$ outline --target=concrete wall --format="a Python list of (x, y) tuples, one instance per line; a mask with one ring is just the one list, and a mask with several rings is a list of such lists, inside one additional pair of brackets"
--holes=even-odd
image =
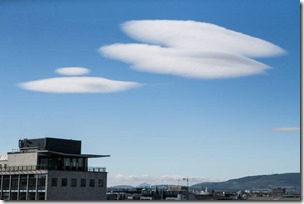
[[(49, 170), (47, 182), (47, 193), (46, 191), (47, 200), (106, 200), (107, 178), (107, 172), (87, 172), (59, 171), (55, 171)], [(71, 181), (72, 177), (77, 179), (77, 187), (71, 187)], [(67, 178), (67, 187), (61, 186), (61, 178)], [(89, 187), (89, 179), (95, 179), (95, 187)], [(52, 182), (52, 178), (57, 178), (58, 182), (57, 186), (51, 186)], [(81, 179), (86, 179), (86, 187), (80, 187)], [(98, 179), (103, 179), (103, 187), (98, 187)]]
[(25, 152), (21, 153), (9, 153), (8, 156), (8, 160), (7, 165), (10, 166), (33, 166), (37, 165), (38, 159), (37, 152), (30, 152), (26, 153)]
[(2, 169), (5, 165), (6, 164), (7, 166), (7, 160), (0, 160), (0, 167), (2, 167)]

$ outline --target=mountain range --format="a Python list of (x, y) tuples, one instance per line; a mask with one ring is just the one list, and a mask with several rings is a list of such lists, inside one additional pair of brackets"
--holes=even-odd
[(285, 173), (283, 174), (262, 175), (242, 177), (244, 178), (233, 179), (223, 182), (205, 182), (196, 184), (191, 186), (190, 189), (203, 190), (206, 188), (210, 189), (214, 189), (216, 191), (228, 191), (251, 190), (270, 190), (276, 188), (280, 188), (278, 187), (284, 188), (288, 191), (300, 192), (301, 186), (301, 177), (300, 173)]
[[(301, 173), (286, 173), (282, 174), (262, 175), (253, 176), (249, 176), (236, 179), (232, 179), (227, 181), (221, 182), (204, 182), (192, 185), (189, 189), (196, 190), (205, 190), (207, 187), (209, 191), (212, 189), (216, 191), (237, 191), (244, 190), (259, 191), (264, 190), (269, 191), (275, 188), (279, 188), (280, 187), (285, 189), (290, 192), (300, 192), (301, 188)], [(135, 187), (130, 185), (121, 185), (110, 187), (117, 189), (127, 189), (144, 188), (148, 188), (153, 186), (147, 183), (143, 183)], [(167, 187), (172, 185), (163, 185)], [(159, 188), (162, 187), (158, 185)]]

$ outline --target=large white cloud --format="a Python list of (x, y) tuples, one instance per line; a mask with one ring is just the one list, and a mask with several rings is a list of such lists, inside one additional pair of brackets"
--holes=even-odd
[(263, 57), (276, 56), (286, 53), (283, 49), (269, 42), (221, 27), (213, 24), (191, 21), (161, 20), (140, 20), (138, 21), (129, 21), (121, 25), (125, 33), (137, 40), (143, 42), (142, 44), (114, 44), (101, 47), (99, 50), (102, 55), (110, 58), (117, 59), (130, 64), (137, 70), (163, 74), (168, 74), (198, 78), (213, 78), (236, 77), (262, 73), (266, 71), (268, 66), (248, 57)]
[(114, 45), (104, 46), (100, 49), (104, 56), (115, 59), (121, 60), (131, 64), (135, 69), (152, 73), (169, 74), (195, 78), (212, 78), (235, 77), (255, 74), (264, 73), (268, 66), (254, 60), (238, 55), (234, 55), (229, 53), (217, 52), (204, 52), (196, 53), (191, 51), (171, 48), (164, 48), (156, 45), (136, 44), (112, 44)]
[(122, 25), (122, 29), (130, 36), (139, 41), (175, 48), (185, 49), (200, 52), (224, 52), (253, 57), (264, 56), (270, 56), (282, 54), (283, 50), (279, 47), (264, 40), (227, 29), (213, 24), (201, 22), (191, 21), (163, 20), (141, 20), (139, 21), (129, 21), (123, 24)]
[(64, 75), (82, 75), (87, 74), (91, 71), (89, 69), (81, 67), (62, 67), (64, 68), (59, 68), (55, 70), (56, 73)]
[(19, 85), (21, 88), (33, 91), (43, 92), (50, 93), (107, 93), (121, 91), (140, 86), (140, 84), (135, 82), (121, 81), (112, 80), (104, 78), (98, 77), (58, 77), (54, 78), (51, 78), (32, 81), (21, 83)]

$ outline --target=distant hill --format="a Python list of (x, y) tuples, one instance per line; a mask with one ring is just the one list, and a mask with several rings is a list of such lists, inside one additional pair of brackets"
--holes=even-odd
[(130, 185), (118, 185), (114, 186), (110, 187), (110, 188), (123, 190), (124, 189), (132, 189), (136, 188)]
[(150, 189), (151, 185), (147, 183), (141, 183), (143, 184), (139, 184), (139, 185), (135, 187), (140, 188), (142, 188), (149, 187)]
[(301, 177), (300, 173), (287, 173), (283, 174), (262, 175), (254, 176), (249, 176), (241, 178), (236, 179), (232, 179), (224, 182), (205, 182), (193, 185), (189, 188), (193, 189), (202, 190), (207, 187), (209, 190), (213, 189), (217, 191), (226, 191), (251, 190), (270, 190), (274, 188), (283, 187), (281, 188), (286, 188), (287, 191), (291, 191), (300, 192), (301, 181)]

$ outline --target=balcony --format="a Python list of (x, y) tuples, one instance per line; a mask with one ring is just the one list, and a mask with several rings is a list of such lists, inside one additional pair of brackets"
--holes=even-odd
[(0, 168), (0, 172), (10, 172), (23, 171), (27, 171), (46, 170), (52, 170), (69, 171), (73, 171), (92, 172), (106, 172), (106, 168), (104, 167), (84, 167), (86, 168), (80, 167), (65, 167), (51, 166), (47, 166), (38, 165), (34, 166), (20, 166), (2, 167)]

